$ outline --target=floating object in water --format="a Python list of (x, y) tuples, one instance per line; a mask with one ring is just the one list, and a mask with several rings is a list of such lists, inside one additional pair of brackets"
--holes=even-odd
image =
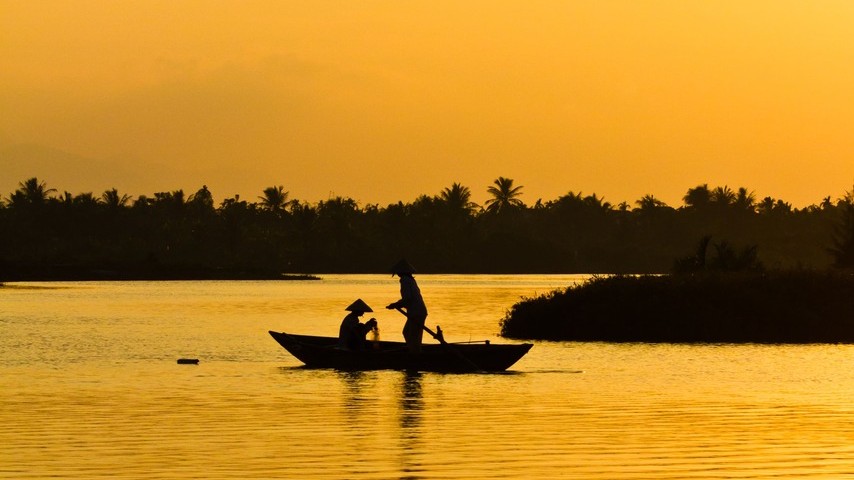
[(197, 364), (199, 363), (199, 359), (181, 358), (180, 357), (177, 361), (178, 364)]

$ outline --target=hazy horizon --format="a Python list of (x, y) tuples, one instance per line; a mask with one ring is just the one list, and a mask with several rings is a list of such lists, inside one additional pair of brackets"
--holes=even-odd
[[(197, 182), (182, 185), (174, 177), (182, 171), (181, 167), (149, 162), (145, 164), (115, 162), (82, 157), (58, 150), (34, 145), (19, 145), (5, 146), (0, 143), (0, 166), (6, 174), (0, 181), (0, 199), (6, 200), (25, 180), (35, 177), (49, 188), (57, 189), (55, 196), (67, 191), (73, 194), (92, 193), (97, 197), (103, 192), (114, 188), (134, 198), (143, 195), (150, 197), (155, 193), (182, 190), (188, 195), (207, 185), (216, 203), (237, 196), (249, 202), (258, 201), (266, 187), (281, 185), (288, 191), (290, 200), (298, 200), (312, 204), (338, 196), (353, 199), (361, 206), (372, 204), (383, 206), (400, 202), (410, 203), (422, 195), (435, 196), (454, 183), (461, 183), (471, 190), (472, 201), (482, 206), (490, 196), (487, 191), (497, 176), (480, 187), (452, 180), (433, 191), (402, 192), (403, 197), (365, 200), (345, 191), (329, 190), (327, 195), (314, 198), (301, 197), (293, 192), (301, 189), (271, 181), (267, 182), (244, 179), (244, 183), (253, 183), (259, 186), (254, 190), (223, 190), (229, 186), (228, 182)], [(820, 204), (826, 196), (835, 201), (854, 191), (854, 186), (849, 182), (833, 192), (829, 191), (819, 195), (813, 200), (800, 203), (789, 198), (755, 190), (749, 185), (719, 184), (703, 180), (684, 187), (679, 194), (679, 188), (668, 189), (677, 192), (670, 198), (655, 192), (646, 192), (635, 198), (615, 198), (604, 192), (582, 188), (565, 190), (550, 197), (532, 197), (531, 192), (538, 190), (536, 185), (527, 185), (514, 178), (514, 185), (523, 187), (520, 199), (528, 206), (533, 206), (539, 199), (544, 202), (555, 200), (571, 191), (588, 195), (594, 194), (615, 206), (625, 201), (631, 208), (642, 196), (650, 194), (674, 209), (684, 205), (683, 198), (688, 189), (704, 184), (712, 188), (720, 186), (730, 187), (734, 191), (743, 186), (755, 195), (757, 202), (767, 196), (790, 203), (795, 209)], [(239, 166), (233, 166), (234, 174), (238, 174)], [(83, 185), (88, 188), (74, 188), (73, 185)], [(70, 164), (63, 169), (63, 161)], [(65, 179), (64, 184), (56, 179)], [(189, 177), (186, 173), (179, 178)], [(27, 157), (27, 162), (19, 161)]]

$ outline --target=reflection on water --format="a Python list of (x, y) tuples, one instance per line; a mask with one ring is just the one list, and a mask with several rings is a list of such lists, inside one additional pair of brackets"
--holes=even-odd
[(418, 458), (422, 448), (419, 442), (423, 404), (422, 393), (422, 377), (420, 373), (414, 372), (403, 372), (400, 391), (400, 407), (398, 412), (400, 419), (401, 453), (400, 471), (402, 480), (411, 480), (420, 479), (423, 469)]
[[(401, 390), (400, 395), (400, 421), (401, 429), (405, 439), (412, 439), (417, 434), (417, 430), (419, 426), (420, 414), (423, 407), (421, 379), (422, 381), (422, 374), (415, 372), (407, 372), (403, 373)], [(406, 434), (413, 435), (407, 438)]]
[[(319, 282), (93, 282), (60, 289), (1, 289), (0, 303), (0, 478), (127, 479), (247, 479), (292, 478), (405, 479), (558, 478), (603, 479), (769, 478), (836, 479), (854, 473), (853, 345), (664, 345), (540, 342), (506, 375), (415, 374), (395, 371), (343, 372), (303, 368), (265, 333), (270, 329), (335, 335), (343, 307), (356, 296), (376, 305), (397, 299), (396, 283), (367, 276), (341, 276)], [(522, 295), (530, 296), (571, 278), (524, 276), (422, 276), (418, 279), (431, 307), (430, 319), (459, 340), (492, 336), (505, 309)], [(376, 312), (388, 338), (400, 329), (400, 318)], [(178, 357), (200, 358), (200, 365), (176, 365)]]
[(422, 374), (415, 372), (335, 372), (342, 387), (342, 398), (339, 416), (342, 426), (341, 444), (338, 448), (348, 456), (358, 458), (359, 462), (347, 471), (347, 475), (354, 475), (367, 469), (381, 471), (391, 468), (403, 479), (414, 479), (423, 478), (422, 458), (426, 455), (421, 439), (424, 404), (422, 389)]
[(366, 397), (362, 391), (366, 389), (370, 392), (370, 385), (364, 385), (367, 381), (367, 373), (358, 371), (335, 372), (343, 382), (345, 389), (344, 405), (345, 409), (344, 415), (356, 419), (360, 419), (362, 412), (365, 411), (365, 404), (370, 402), (370, 398)]

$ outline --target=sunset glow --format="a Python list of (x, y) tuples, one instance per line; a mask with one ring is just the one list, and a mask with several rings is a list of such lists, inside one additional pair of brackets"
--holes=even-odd
[(0, 195), (7, 197), (23, 179), (37, 176), (59, 190), (100, 192), (113, 187), (132, 195), (208, 186), (218, 200), (236, 194), (255, 199), (269, 185), (284, 185), (293, 198), (314, 202), (336, 194), (379, 205), (435, 194), (456, 181), (470, 187), (478, 204), (487, 198), (486, 189), (499, 175), (524, 185), (524, 202), (553, 199), (571, 190), (598, 194), (614, 204), (651, 194), (676, 207), (687, 189), (701, 183), (747, 187), (761, 197), (783, 198), (798, 208), (843, 194), (854, 182), (854, 89), (854, 4), (847, 1), (800, 2), (786, 1), (702, 2), (669, 1), (406, 2), (148, 1), (0, 1)]

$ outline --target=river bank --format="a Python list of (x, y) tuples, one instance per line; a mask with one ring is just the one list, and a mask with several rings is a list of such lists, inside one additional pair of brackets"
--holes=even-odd
[(320, 277), (308, 274), (288, 274), (264, 270), (179, 267), (159, 268), (128, 268), (116, 269), (53, 265), (51, 266), (23, 267), (0, 267), (0, 286), (4, 282), (39, 281), (115, 281), (158, 280), (319, 280)]

